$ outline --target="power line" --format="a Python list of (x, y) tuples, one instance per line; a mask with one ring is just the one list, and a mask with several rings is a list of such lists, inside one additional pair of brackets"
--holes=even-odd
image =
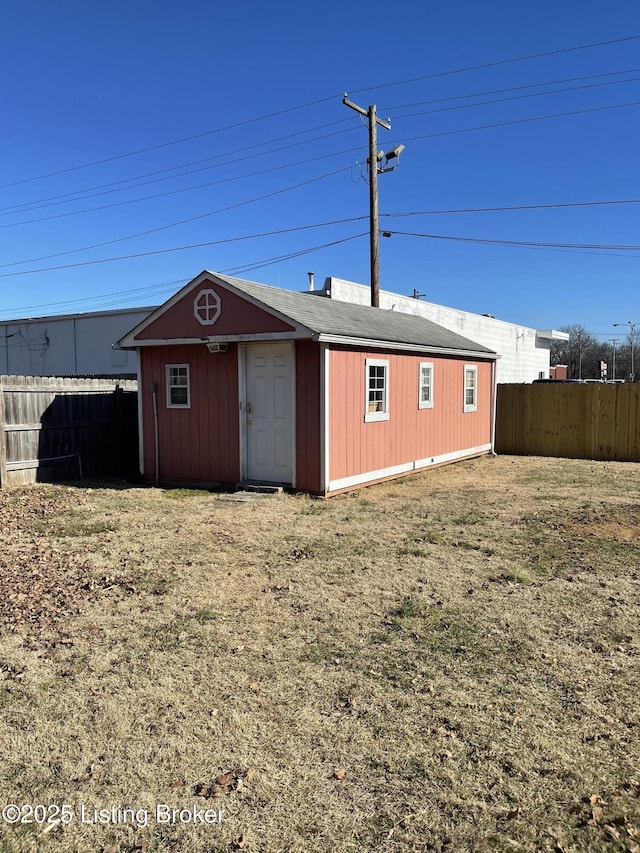
[[(68, 300), (24, 306), (18, 306), (10, 309), (12, 313), (17, 312), (24, 312), (49, 308), (59, 308), (86, 303), (97, 302), (106, 299), (112, 299), (116, 297), (125, 296), (132, 298), (134, 297), (138, 298), (145, 295), (151, 295), (157, 292), (179, 284), (184, 284), (188, 279), (183, 278), (138, 288), (96, 295), (91, 297), (84, 297)], [(0, 322), (10, 322), (10, 320), (2, 319)]]
[[(368, 235), (368, 231), (325, 243), (286, 254), (265, 259), (247, 265), (230, 268), (220, 271), (226, 274), (235, 274), (247, 272), (299, 257), (355, 240)], [(8, 323), (15, 322), (9, 319), (5, 320), (0, 319), (0, 323)], [(175, 282), (181, 284), (186, 281), (182, 279)], [(57, 303), (50, 303), (54, 305)]]
[(521, 62), (588, 49), (616, 44), (640, 39), (640, 35), (634, 35), (618, 39), (605, 41), (539, 53), (460, 68), (443, 72), (439, 72), (379, 85), (360, 89), (350, 90), (351, 94), (357, 94), (369, 91), (392, 87), (432, 79), (496, 67), (503, 65)]
[[(416, 141), (466, 133), (482, 130), (535, 122), (540, 121), (610, 110), (626, 108), (640, 105), (640, 102), (630, 102), (630, 103), (611, 105), (574, 111), (570, 111), (516, 120), (466, 128), (406, 138), (405, 141)], [(148, 200), (165, 194), (158, 194), (158, 196), (151, 196), (119, 203), (78, 211), (73, 211), (18, 223), (11, 223), (0, 226), (0, 228), (16, 227), (21, 225), (38, 223), (44, 221), (87, 213), (144, 200)], [(144, 232), (93, 246), (73, 251), (83, 251), (90, 248), (93, 248), (128, 239), (132, 239), (139, 236), (143, 236), (156, 230), (161, 230), (192, 221), (188, 219), (145, 232)], [(324, 159), (328, 157), (337, 156), (348, 152), (354, 149), (347, 149), (328, 155), (323, 155), (312, 160)], [(201, 218), (231, 209), (237, 205), (232, 206), (197, 217), (195, 218)], [(241, 204), (248, 204), (269, 197), (270, 196), (261, 196), (255, 199), (240, 203)], [(287, 188), (276, 192), (285, 192), (289, 189), (296, 188), (304, 184), (298, 184), (291, 188)], [(189, 188), (173, 191), (167, 195), (179, 192), (187, 191)], [(343, 169), (329, 174), (325, 177), (336, 174), (340, 171), (345, 171), (348, 169)], [(196, 189), (209, 184), (205, 184), (192, 187)], [(276, 167), (273, 171), (288, 167)], [(57, 255), (52, 255), (44, 257), (54, 257)]]
[(586, 249), (604, 251), (640, 251), (640, 245), (628, 245), (573, 243), (559, 243), (528, 241), (505, 240), (429, 234), (410, 232), (392, 231), (387, 233), (394, 235), (415, 237), (477, 243), (482, 244), (512, 246), (534, 248), (575, 249)]
[(383, 108), (384, 111), (390, 110), (391, 111), (402, 109), (439, 103), (443, 103), (496, 94), (500, 94), (545, 86), (556, 85), (571, 82), (575, 82), (638, 72), (640, 68), (632, 68), (623, 70), (583, 76), (567, 78), (498, 89), (489, 90), (462, 95), (427, 100), (392, 106)]
[[(340, 93), (238, 122), (176, 139), (105, 158), (1, 185), (0, 190), (11, 187), (73, 172), (161, 149), (276, 117), (330, 101), (341, 96)], [(351, 89), (351, 95), (428, 80), (461, 74), (535, 59), (628, 42), (640, 39), (640, 34), (627, 37), (548, 51), (444, 71), (357, 89)]]
[(228, 274), (234, 274), (243, 273), (278, 263), (338, 245), (363, 237), (368, 236), (368, 231), (337, 240), (321, 245), (260, 261), (249, 265), (222, 270), (221, 272)]
[(455, 209), (446, 209), (400, 213), (383, 213), (379, 216), (394, 218), (427, 215), (458, 214), (510, 211), (571, 208), (582, 207), (615, 205), (640, 204), (640, 199), (625, 199), (623, 200), (608, 200), (581, 202), (552, 203), (544, 204), (490, 207)]
[[(85, 214), (155, 199), (179, 194), (235, 181), (299, 166), (342, 155), (355, 149), (348, 149), (342, 151), (316, 157), (305, 160), (231, 177), (154, 194), (84, 209), (66, 212), (19, 222), (8, 223), (0, 225), (0, 229), (6, 229)], [(42, 205), (41, 208), (69, 202), (66, 201), (52, 203), (52, 205)], [(13, 211), (9, 213), (0, 213), (0, 216), (12, 215)], [(120, 190), (112, 190), (108, 192), (115, 192)], [(102, 195), (108, 193), (98, 193)]]
[(220, 209), (165, 225), (134, 234), (80, 248), (31, 259), (0, 265), (0, 268), (34, 262), (41, 260), (64, 256), (110, 245), (145, 236), (185, 224), (193, 222), (253, 203), (273, 197), (347, 171), (352, 167), (347, 167), (294, 185), (271, 192), (255, 198), (232, 204)]
[(0, 189), (3, 189), (76, 171), (146, 153), (208, 136), (286, 114), (295, 111), (335, 99), (336, 95), (312, 101), (299, 105), (231, 124), (220, 128), (216, 128), (186, 137), (150, 146), (121, 154), (33, 177), (24, 179), (3, 185), (0, 185)]
[(278, 235), (351, 222), (360, 221), (368, 217), (363, 216), (346, 219), (289, 228), (232, 238), (204, 242), (182, 246), (161, 249), (121, 256), (106, 258), (36, 269), (0, 274), (0, 278), (7, 278), (31, 274), (90, 266), (124, 260), (134, 259), (212, 246)]
[(524, 119), (514, 120), (506, 122), (500, 122), (491, 124), (429, 134), (412, 137), (404, 138), (404, 142), (417, 141), (466, 133), (482, 130), (516, 125), (551, 119), (605, 111), (609, 110), (626, 108), (640, 105), (640, 101), (626, 103), (552, 114)]
[[(326, 134), (292, 144), (245, 156), (219, 163), (221, 158), (258, 148), (271, 143), (311, 132), (311, 130), (302, 131), (277, 139), (237, 149), (176, 166), (150, 172), (136, 177), (114, 181), (88, 188), (28, 202), (0, 209), (0, 214), (4, 216), (39, 209), (44, 207), (84, 200), (116, 192), (123, 192), (152, 184), (183, 177), (204, 171), (220, 168), (315, 142), (335, 136), (352, 132), (353, 128)], [(172, 175), (165, 174), (189, 166), (213, 161), (217, 161), (212, 165)], [(146, 182), (141, 179), (156, 175), (166, 175)], [(342, 123), (348, 120), (341, 120), (331, 124)], [(93, 192), (93, 190), (104, 190), (104, 192)], [(136, 185), (130, 182), (140, 180)], [(129, 186), (118, 186), (126, 183)], [(320, 157), (312, 159), (323, 159)]]
[(640, 79), (639, 77), (634, 77), (623, 80), (602, 82), (541, 92), (522, 94), (504, 98), (495, 99), (468, 104), (463, 104), (435, 109), (397, 115), (397, 119), (407, 118), (460, 110), (483, 106), (528, 99), (540, 97), (548, 97), (549, 95), (623, 84), (623, 83), (634, 82)]
[[(175, 166), (153, 171), (129, 178), (113, 181), (83, 189), (38, 199), (32, 201), (0, 208), (0, 215), (9, 215), (16, 212), (39, 209), (56, 204), (69, 203), (81, 196), (81, 200), (115, 192), (122, 192), (142, 186), (177, 178), (203, 171), (216, 168), (300, 146), (312, 143), (353, 130), (352, 128), (301, 141), (295, 144), (253, 154), (223, 163), (217, 162), (213, 165), (173, 175), (166, 174), (197, 165), (259, 148), (320, 130), (327, 127), (347, 123), (350, 119), (341, 119), (254, 144)], [(640, 68), (633, 68), (624, 70), (537, 83), (480, 92), (401, 105), (384, 109), (395, 110), (418, 106), (462, 100), (490, 95), (560, 84), (561, 83), (595, 79), (637, 72)], [(555, 94), (556, 92), (543, 92), (536, 95)], [(483, 104), (468, 104), (467, 108)], [(150, 181), (142, 181), (148, 177), (155, 177)], [(154, 178), (158, 175), (165, 175), (161, 178)], [(105, 190), (105, 192), (93, 192), (97, 190)], [(142, 183), (133, 184), (134, 180)], [(412, 114), (420, 115), (425, 113)]]
[[(415, 216), (441, 215), (498, 212), (512, 212), (517, 211), (574, 208), (640, 204), (640, 199), (625, 199), (623, 200), (603, 200), (583, 202), (573, 202), (490, 207), (455, 209), (440, 209), (425, 211), (416, 211), (401, 213), (380, 213), (380, 217), (391, 218), (406, 218)], [(68, 255), (101, 247), (129, 239), (125, 237), (117, 240), (80, 248), (10, 263), (0, 264), (0, 269), (27, 263), (34, 263), (40, 261)]]

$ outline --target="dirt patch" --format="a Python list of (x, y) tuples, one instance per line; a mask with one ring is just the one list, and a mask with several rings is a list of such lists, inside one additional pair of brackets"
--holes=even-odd
[(613, 505), (605, 508), (584, 510), (580, 513), (568, 524), (568, 528), (583, 536), (593, 536), (605, 538), (616, 541), (640, 545), (640, 505), (625, 506)]
[[(626, 531), (637, 530), (639, 494), (637, 465), (503, 457), (474, 460), (323, 501), (290, 494), (238, 505), (205, 493), (37, 487), (0, 492), (0, 804), (68, 804), (72, 818), (68, 823), (0, 825), (0, 851), (198, 853), (240, 850), (295, 853), (449, 851), (635, 851), (640, 843), (639, 714), (640, 677), (638, 543)], [(222, 810), (211, 824), (158, 820), (156, 805), (179, 811)]]

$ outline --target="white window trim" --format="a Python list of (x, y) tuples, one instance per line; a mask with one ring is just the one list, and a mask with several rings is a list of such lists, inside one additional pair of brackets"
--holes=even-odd
[[(219, 296), (212, 288), (207, 288), (201, 290), (194, 299), (193, 307), (195, 319), (202, 325), (214, 325), (219, 317), (221, 312), (221, 301)], [(200, 303), (204, 300), (204, 304)]]
[[(473, 412), (477, 411), (478, 388), (477, 365), (464, 365), (463, 374), (463, 412)], [(472, 371), (474, 376), (474, 400), (473, 404), (466, 404), (466, 381), (467, 371)]]
[[(367, 358), (365, 361), (365, 383), (364, 406), (364, 421), (367, 423), (372, 422), (389, 420), (389, 360), (381, 359), (373, 359)], [(383, 405), (383, 411), (369, 412), (369, 368), (381, 366), (385, 368), (385, 379)]]
[[(167, 408), (178, 409), (186, 409), (191, 408), (190, 377), (190, 364), (166, 364), (166, 404)], [(187, 373), (186, 374), (187, 382), (186, 386), (172, 386), (170, 379), (171, 370), (176, 368), (186, 368)], [(187, 403), (183, 404), (171, 403), (171, 387), (186, 387), (187, 391)]]
[[(419, 362), (418, 381), (418, 409), (429, 409), (433, 407), (434, 364), (429, 362)], [(428, 401), (422, 401), (422, 394), (423, 385), (422, 376), (422, 372), (424, 368), (428, 368), (430, 371), (430, 377), (429, 386), (430, 392)]]

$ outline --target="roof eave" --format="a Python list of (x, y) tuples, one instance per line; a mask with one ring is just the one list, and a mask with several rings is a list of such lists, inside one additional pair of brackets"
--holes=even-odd
[(297, 330), (289, 332), (272, 332), (245, 334), (232, 334), (192, 338), (163, 338), (145, 339), (126, 344), (115, 344), (118, 349), (132, 350), (154, 346), (195, 345), (214, 343), (248, 343), (262, 341), (283, 341), (307, 339), (312, 339), (312, 333), (305, 334)]
[(496, 360), (501, 357), (493, 351), (478, 351), (436, 346), (427, 344), (411, 343), (373, 339), (369, 339), (321, 333), (312, 338), (322, 343), (332, 343), (350, 346), (367, 347), (379, 349), (391, 349), (415, 352), (425, 352), (469, 358), (479, 358), (489, 360)]
[(568, 341), (570, 337), (569, 333), (557, 330), (551, 329), (549, 330), (535, 330), (536, 337), (548, 340), (557, 341)]

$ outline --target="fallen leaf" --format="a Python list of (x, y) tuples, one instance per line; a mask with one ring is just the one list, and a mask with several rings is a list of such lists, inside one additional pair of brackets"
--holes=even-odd
[(337, 780), (342, 780), (346, 777), (347, 773), (346, 769), (339, 768), (334, 771), (334, 778), (339, 779)]
[(591, 814), (591, 818), (587, 821), (587, 825), (598, 826), (602, 818), (603, 811), (601, 807), (597, 806), (593, 806)]
[(604, 827), (608, 834), (612, 836), (616, 840), (620, 841), (620, 834), (618, 830), (614, 826), (610, 824), (605, 824)]
[(84, 772), (75, 777), (73, 777), (73, 781), (78, 782), (85, 782), (90, 781), (93, 777), (93, 763), (86, 768)]

